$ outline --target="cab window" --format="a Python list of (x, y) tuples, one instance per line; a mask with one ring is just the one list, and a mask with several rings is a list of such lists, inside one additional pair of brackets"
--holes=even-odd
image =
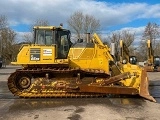
[(52, 45), (53, 43), (53, 32), (48, 30), (49, 31), (45, 30), (36, 30), (36, 44), (45, 45)]

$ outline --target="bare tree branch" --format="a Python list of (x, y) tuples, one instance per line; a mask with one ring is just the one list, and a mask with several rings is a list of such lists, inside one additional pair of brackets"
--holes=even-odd
[(131, 49), (134, 49), (132, 45), (132, 42), (133, 44), (135, 34), (134, 33), (130, 33), (129, 30), (124, 30), (122, 31), (120, 33), (120, 31), (112, 33), (109, 37), (108, 35), (108, 40), (113, 43), (115, 43), (115, 47), (117, 48), (115, 51), (115, 57), (118, 61), (119, 59), (119, 50), (118, 47), (119, 49), (120, 40), (123, 40), (127, 47), (129, 48), (131, 56), (133, 54), (134, 54), (133, 50)]
[(95, 19), (94, 16), (86, 14), (84, 14), (80, 11), (76, 11), (78, 12), (73, 13), (70, 17), (67, 22), (69, 26), (71, 29), (72, 33), (75, 33), (77, 35), (77, 39), (85, 38), (83, 37), (84, 33), (91, 33), (91, 34), (100, 28), (100, 25), (99, 20)]
[(147, 41), (148, 39), (151, 40), (154, 53), (154, 55), (160, 55), (160, 51), (159, 53), (160, 49), (159, 45), (160, 43), (159, 39), (160, 35), (160, 28), (158, 24), (149, 22), (146, 26), (144, 32), (142, 36), (142, 38), (139, 49), (140, 57), (142, 60), (142, 61), (147, 60), (147, 51), (146, 53), (147, 49)]
[(48, 26), (49, 24), (50, 23), (46, 20), (42, 19), (37, 19), (30, 27), (30, 33), (25, 33), (23, 37), (24, 42), (26, 42), (30, 44), (33, 42), (33, 27), (36, 26)]
[(11, 30), (8, 26), (8, 22), (6, 17), (2, 15), (0, 17), (0, 54), (4, 60), (5, 58), (8, 63), (12, 61), (12, 58), (16, 56), (18, 52), (17, 50), (20, 48), (14, 48), (14, 46), (16, 43), (15, 38), (16, 34), (15, 31)]

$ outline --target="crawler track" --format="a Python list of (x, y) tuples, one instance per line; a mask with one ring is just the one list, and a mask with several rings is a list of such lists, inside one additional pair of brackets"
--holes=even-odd
[[(8, 79), (8, 87), (11, 92), (16, 96), (27, 98), (53, 98), (51, 97), (59, 98), (68, 97), (66, 98), (81, 97), (102, 97), (107, 95), (108, 94), (100, 93), (93, 93), (81, 92), (78, 87), (77, 81), (77, 77), (71, 78), (73, 76), (81, 72), (81, 73), (94, 76), (94, 75), (99, 76), (106, 76), (103, 71), (93, 70), (86, 70), (80, 71), (76, 69), (62, 68), (64, 69), (59, 68), (53, 69), (54, 68), (40, 69), (34, 69), (28, 68), (30, 69), (19, 69), (12, 73)], [(31, 83), (31, 84), (29, 88), (25, 89), (20, 89), (17, 84), (18, 83), (17, 78), (20, 76), (32, 76), (29, 78), (35, 77), (33, 82), (32, 80)], [(43, 83), (46, 82), (47, 82), (47, 80), (44, 75), (46, 75), (44, 74), (48, 73), (59, 77), (56, 81), (53, 80), (56, 80), (51, 78), (48, 83)], [(69, 76), (68, 80), (73, 82), (72, 84), (70, 81), (69, 86), (67, 80), (62, 80), (62, 78), (64, 79), (64, 76), (63, 78), (62, 73), (68, 76)], [(58, 79), (60, 79), (60, 82), (63, 81), (61, 84), (62, 84), (62, 86), (58, 86), (57, 84)], [(61, 77), (57, 76), (60, 75), (61, 75)], [(69, 80), (72, 79), (74, 80)], [(57, 89), (57, 85), (58, 87)], [(41, 77), (38, 77), (39, 76)]]
[(124, 86), (119, 83), (120, 80), (125, 79), (129, 77), (129, 75), (127, 72), (122, 74), (111, 77), (101, 70), (86, 69), (84, 70), (65, 68), (42, 68), (34, 69), (30, 68), (27, 68), (23, 69), (19, 69), (17, 70), (9, 76), (8, 81), (8, 87), (11, 92), (16, 96), (27, 98), (53, 98), (51, 97), (58, 98), (67, 98), (88, 97), (102, 97), (110, 95), (108, 94), (127, 95), (139, 95), (147, 99), (155, 102), (156, 100), (151, 96), (150, 95), (148, 89), (148, 80), (146, 77), (147, 72), (143, 71), (141, 78), (140, 90), (131, 86)]

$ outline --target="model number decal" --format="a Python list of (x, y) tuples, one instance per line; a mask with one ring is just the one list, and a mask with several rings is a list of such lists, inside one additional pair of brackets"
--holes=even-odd
[(52, 49), (43, 49), (43, 56), (52, 56)]

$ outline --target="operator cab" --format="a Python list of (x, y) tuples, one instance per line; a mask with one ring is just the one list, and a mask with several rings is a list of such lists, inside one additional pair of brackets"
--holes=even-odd
[(56, 48), (57, 54), (56, 52), (57, 56), (58, 59), (62, 59), (67, 58), (68, 53), (71, 45), (70, 36), (70, 31), (65, 29), (60, 28), (62, 27), (48, 26), (35, 26), (34, 29), (34, 44), (36, 44), (46, 46), (55, 46)]

